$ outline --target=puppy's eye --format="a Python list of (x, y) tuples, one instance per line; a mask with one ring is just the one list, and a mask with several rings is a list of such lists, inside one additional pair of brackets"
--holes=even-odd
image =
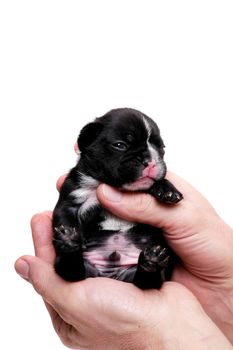
[(122, 141), (119, 141), (115, 142), (113, 145), (112, 143), (112, 147), (118, 150), (122, 151), (126, 151), (128, 149), (128, 145), (124, 142)]

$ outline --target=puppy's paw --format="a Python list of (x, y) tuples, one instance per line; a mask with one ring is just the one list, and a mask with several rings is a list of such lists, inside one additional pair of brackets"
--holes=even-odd
[(143, 250), (140, 255), (138, 264), (145, 270), (149, 272), (158, 272), (164, 269), (168, 266), (169, 260), (169, 256), (166, 248), (164, 248), (160, 246), (154, 246), (152, 247), (148, 247)]
[(165, 190), (167, 189), (162, 188), (158, 188), (156, 192), (156, 198), (162, 202), (164, 203), (173, 204), (177, 203), (182, 200), (183, 197), (181, 193), (177, 191), (173, 191), (169, 189)]
[(169, 204), (173, 204), (177, 203), (183, 199), (183, 197), (182, 193), (177, 190), (169, 181), (164, 179), (155, 183), (153, 187), (150, 191), (150, 193), (154, 196), (161, 202)]
[(62, 226), (56, 227), (54, 229), (54, 233), (53, 244), (55, 248), (57, 253), (61, 254), (70, 253), (77, 251), (79, 251), (82, 247), (81, 237), (80, 235), (74, 227), (70, 227), (61, 225)]

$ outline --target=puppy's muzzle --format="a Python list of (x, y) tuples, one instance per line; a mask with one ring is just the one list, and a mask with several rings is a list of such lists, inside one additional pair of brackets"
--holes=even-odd
[(146, 166), (144, 170), (143, 171), (142, 176), (144, 177), (148, 177), (154, 179), (156, 178), (157, 173), (157, 169), (155, 160), (153, 160), (149, 162), (144, 164), (144, 166)]

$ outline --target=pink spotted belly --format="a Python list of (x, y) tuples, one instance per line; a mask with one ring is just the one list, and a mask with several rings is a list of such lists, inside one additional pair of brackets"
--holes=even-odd
[(84, 251), (83, 255), (84, 259), (88, 260), (91, 264), (99, 270), (106, 270), (106, 268), (127, 268), (133, 266), (137, 264), (139, 255), (141, 251), (134, 244), (130, 242), (125, 238), (123, 234), (117, 233), (107, 239), (104, 244), (91, 250)]

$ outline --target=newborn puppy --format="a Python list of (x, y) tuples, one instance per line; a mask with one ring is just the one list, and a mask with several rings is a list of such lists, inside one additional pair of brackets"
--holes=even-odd
[(166, 172), (166, 166), (163, 159), (164, 153), (164, 144), (158, 126), (147, 115), (135, 110), (126, 108), (113, 110), (85, 126), (78, 137), (78, 144), (81, 155), (76, 166), (69, 173), (61, 189), (58, 202), (54, 210), (53, 219), (54, 238), (53, 242), (56, 253), (55, 270), (60, 276), (69, 281), (77, 281), (90, 277), (102, 276), (133, 283), (142, 289), (153, 288), (159, 288), (164, 281), (170, 279), (175, 260), (175, 255), (168, 246), (160, 229), (148, 225), (125, 221), (116, 217), (103, 208), (98, 201), (96, 195), (96, 189), (100, 183), (105, 183), (124, 191), (141, 191), (149, 193), (161, 202), (171, 204), (179, 202), (182, 198), (182, 194), (165, 178)]

